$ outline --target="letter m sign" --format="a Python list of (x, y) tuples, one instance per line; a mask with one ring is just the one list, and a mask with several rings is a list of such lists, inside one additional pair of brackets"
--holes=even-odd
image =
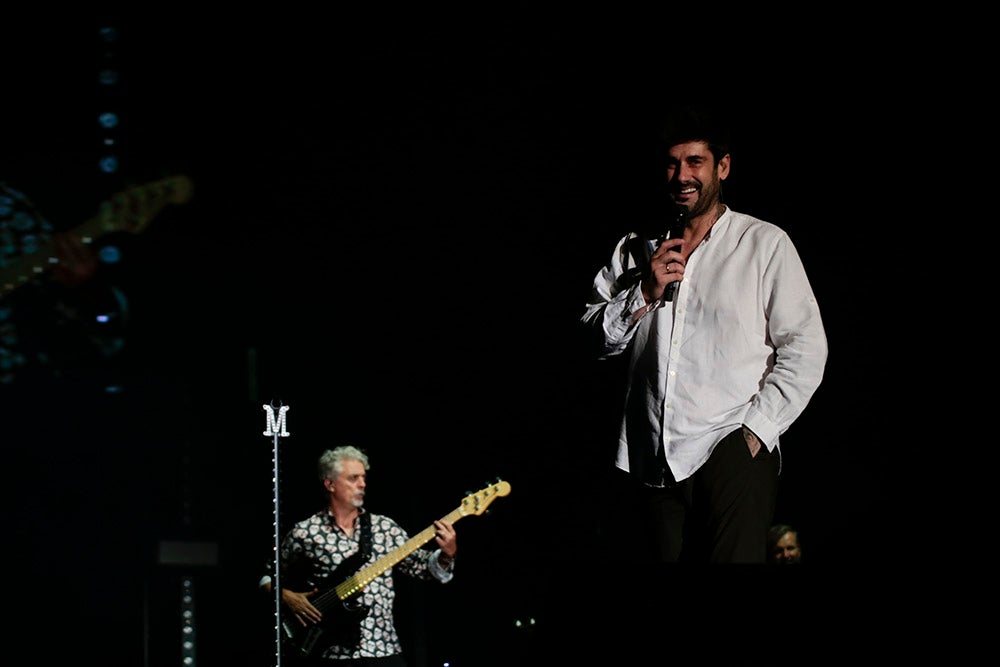
[(262, 434), (266, 436), (273, 436), (277, 434), (281, 437), (286, 437), (290, 435), (286, 428), (286, 416), (289, 406), (281, 406), (278, 412), (277, 421), (276, 421), (273, 407), (266, 403), (263, 408), (267, 414), (266, 430)]

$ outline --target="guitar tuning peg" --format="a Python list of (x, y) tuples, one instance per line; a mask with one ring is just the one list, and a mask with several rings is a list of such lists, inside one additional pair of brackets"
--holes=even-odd
[(470, 490), (467, 490), (465, 494), (466, 496), (470, 496), (474, 494), (474, 492)]

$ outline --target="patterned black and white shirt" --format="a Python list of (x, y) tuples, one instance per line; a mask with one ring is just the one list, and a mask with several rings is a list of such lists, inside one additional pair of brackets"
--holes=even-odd
[[(339, 584), (357, 572), (359, 568), (337, 571), (337, 567), (360, 551), (363, 518), (371, 518), (371, 553), (365, 564), (370, 564), (396, 550), (411, 538), (393, 519), (363, 510), (355, 522), (353, 533), (350, 537), (339, 527), (329, 510), (323, 509), (310, 517), (295, 524), (287, 534), (281, 545), (282, 587), (302, 591), (295, 586), (316, 584), (323, 591)], [(361, 621), (360, 640), (352, 646), (331, 645), (322, 652), (323, 659), (333, 660), (366, 657), (386, 657), (403, 653), (393, 618), (393, 609), (396, 593), (393, 580), (393, 572), (423, 580), (436, 580), (445, 584), (453, 578), (454, 560), (444, 568), (437, 563), (440, 550), (418, 549), (375, 578), (357, 595), (368, 611)]]

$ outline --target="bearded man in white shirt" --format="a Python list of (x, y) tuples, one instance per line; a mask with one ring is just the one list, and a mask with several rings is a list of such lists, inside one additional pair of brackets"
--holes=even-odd
[(819, 308), (799, 255), (787, 233), (771, 223), (732, 210), (722, 200), (722, 183), (730, 175), (729, 131), (721, 117), (704, 108), (676, 108), (663, 126), (660, 156), (673, 209), (662, 225), (667, 231), (654, 236), (630, 233), (618, 241), (608, 264), (597, 273), (582, 322), (594, 331), (600, 343), (599, 358), (627, 355), (627, 383), (615, 464), (636, 485), (654, 562), (765, 563), (767, 533), (774, 514), (780, 468), (779, 438), (801, 414), (822, 380), (828, 349)]

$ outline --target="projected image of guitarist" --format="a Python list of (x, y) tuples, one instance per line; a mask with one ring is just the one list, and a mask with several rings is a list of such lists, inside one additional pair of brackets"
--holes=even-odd
[[(396, 573), (422, 580), (446, 583), (452, 579), (457, 546), (455, 529), (447, 517), (436, 521), (422, 534), (411, 538), (394, 519), (369, 512), (363, 507), (369, 461), (366, 453), (351, 445), (325, 451), (318, 460), (318, 474), (329, 499), (328, 506), (294, 525), (281, 542), (278, 576), (281, 589), (282, 632), (285, 639), (283, 654), (294, 659), (294, 664), (351, 666), (356, 665), (402, 667), (406, 664), (393, 616), (395, 592), (391, 576)], [(267, 575), (261, 584), (271, 592), (272, 579)], [(434, 539), (437, 549), (417, 547)]]
[[(0, 181), (0, 387), (11, 386), (21, 390), (27, 382), (91, 374), (96, 382), (111, 383), (111, 361), (123, 347), (129, 308), (127, 291), (117, 278), (115, 268), (122, 256), (120, 245), (125, 236), (142, 231), (165, 206), (187, 202), (191, 195), (191, 182), (186, 176), (175, 176), (125, 189), (103, 201), (94, 217), (72, 227), (54, 225), (24, 192)], [(101, 242), (119, 233), (114, 243)]]

